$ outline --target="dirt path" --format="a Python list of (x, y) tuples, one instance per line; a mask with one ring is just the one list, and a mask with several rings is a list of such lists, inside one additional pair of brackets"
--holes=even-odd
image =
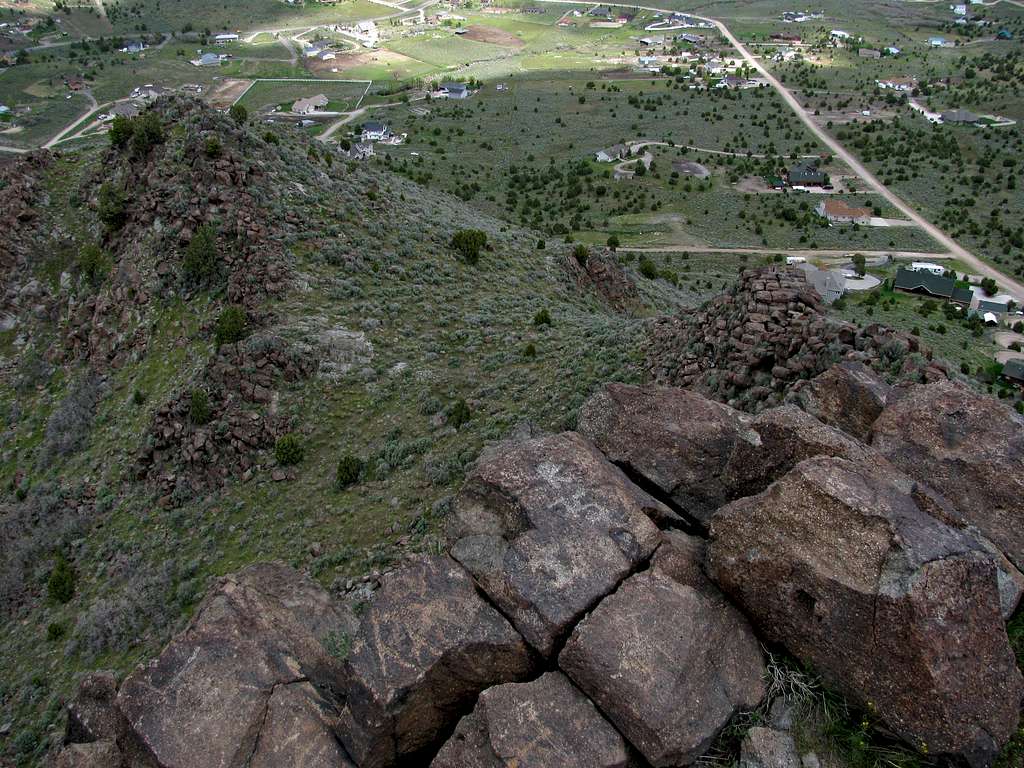
[[(956, 257), (982, 276), (992, 277), (1020, 301), (1024, 300), (1024, 284), (990, 266), (958, 243), (936, 226), (927, 220), (912, 207), (889, 189), (851, 153), (814, 121), (791, 92), (785, 88), (777, 78), (765, 68), (721, 21), (691, 13), (692, 17), (711, 22), (739, 53), (746, 63), (756, 71), (778, 92), (785, 102), (813, 134), (837, 157), (841, 160), (887, 201)], [(615, 2), (605, 4), (618, 7), (631, 7), (666, 14), (673, 13), (670, 9), (647, 6), (636, 6)], [(593, 5), (585, 0), (537, 0), (538, 2), (566, 5)]]
[(673, 245), (669, 246), (620, 246), (621, 251), (660, 253), (688, 252), (693, 253), (752, 255), (770, 255), (781, 254), (787, 256), (797, 256), (809, 259), (816, 258), (831, 258), (848, 259), (854, 254), (860, 254), (868, 258), (878, 258), (885, 259), (890, 256), (898, 260), (917, 260), (922, 259), (939, 260), (955, 258), (953, 254), (924, 252), (900, 251), (868, 251), (854, 248), (843, 250), (814, 250), (754, 247), (714, 247), (695, 245)]
[(80, 126), (97, 112), (102, 107), (108, 106), (109, 102), (100, 106), (96, 101), (91, 92), (86, 91), (85, 94), (89, 100), (90, 104), (90, 109), (85, 113), (81, 115), (66, 126), (54, 136), (41, 146), (45, 149), (49, 149), (61, 141), (70, 133)]

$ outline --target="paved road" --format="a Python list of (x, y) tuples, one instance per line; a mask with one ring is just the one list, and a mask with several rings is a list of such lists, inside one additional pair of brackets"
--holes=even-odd
[[(721, 21), (689, 12), (690, 16), (712, 23), (740, 54), (742, 58), (772, 86), (807, 127), (833, 154), (844, 162), (873, 189), (950, 252), (952, 256), (960, 260), (978, 274), (994, 278), (1007, 291), (1020, 300), (1024, 300), (1024, 284), (1004, 274), (980, 259), (922, 216), (913, 208), (885, 186), (852, 154), (813, 120), (793, 94), (783, 86), (779, 80), (764, 67)], [(630, 7), (661, 13), (673, 13), (671, 9), (611, 2), (604, 4), (619, 7)], [(538, 0), (538, 2), (566, 5), (594, 5), (586, 0)]]

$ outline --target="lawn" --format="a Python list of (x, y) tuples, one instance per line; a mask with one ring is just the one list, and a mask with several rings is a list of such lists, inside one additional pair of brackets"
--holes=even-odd
[(356, 103), (366, 90), (367, 83), (328, 82), (319, 81), (307, 82), (290, 82), (256, 81), (238, 102), (251, 111), (258, 111), (278, 106), (289, 110), (293, 101), (323, 93), (329, 100), (328, 111), (346, 111), (355, 108)]

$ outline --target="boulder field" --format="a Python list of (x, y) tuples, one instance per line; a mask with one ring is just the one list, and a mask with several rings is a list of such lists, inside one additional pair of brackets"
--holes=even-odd
[(750, 415), (690, 390), (609, 384), (583, 406), (576, 432), (518, 437), (488, 448), (470, 471), (447, 520), (448, 552), (412, 558), (387, 574), (359, 616), (306, 577), (281, 564), (255, 564), (215, 584), (186, 628), (157, 657), (118, 682), (109, 672), (88, 675), (68, 708), (67, 744), (56, 764), (70, 768), (400, 768), (674, 768), (695, 763), (738, 714), (757, 709), (772, 716), (745, 734), (739, 764), (753, 768), (797, 768), (802, 761), (769, 682), (767, 649), (789, 653), (911, 749), (973, 768), (989, 767), (1018, 726), (1024, 687), (1003, 623), (1022, 598), (1024, 419), (1000, 403), (951, 380), (889, 386), (866, 366), (845, 360), (799, 386), (785, 404)]

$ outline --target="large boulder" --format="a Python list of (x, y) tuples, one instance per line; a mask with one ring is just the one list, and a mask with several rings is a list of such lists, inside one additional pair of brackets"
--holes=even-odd
[(931, 384), (910, 387), (886, 407), (872, 428), (872, 446), (908, 475), (935, 488), (953, 503), (965, 517), (1002, 550), (1018, 569), (1024, 569), (1024, 418), (996, 399), (980, 395), (952, 381), (942, 381)]
[(754, 727), (748, 731), (742, 742), (739, 768), (801, 768), (801, 761), (798, 755), (794, 738), (790, 733), (765, 727)]
[(629, 750), (622, 736), (602, 717), (593, 704), (560, 672), (548, 672), (533, 682), (496, 686), (482, 693), (473, 712), (462, 719), (454, 733), (431, 763), (431, 768), (626, 768), (631, 765)]
[(836, 458), (815, 458), (803, 462), (761, 494), (731, 503), (717, 512), (711, 529), (710, 575), (743, 609), (768, 640), (781, 643), (859, 705), (872, 708), (891, 731), (933, 755), (954, 755), (976, 766), (987, 765), (1016, 728), (1024, 686), (1007, 639), (1001, 615), (995, 562), (972, 535), (945, 525), (925, 509), (937, 499), (920, 493), (916, 483), (898, 474)]
[(692, 519), (703, 524), (717, 508), (729, 500), (728, 489), (721, 478), (737, 441), (748, 432), (750, 417), (724, 405), (687, 390), (665, 387), (639, 387), (613, 383), (606, 386), (586, 402), (579, 415), (579, 431), (594, 442), (603, 453), (636, 481)]
[(668, 509), (633, 484), (590, 443), (573, 432), (504, 444), (502, 451), (491, 452), (479, 460), (455, 501), (450, 528), (452, 556), (466, 567), (495, 604), (540, 654), (548, 657), (581, 616), (649, 558), (659, 542), (659, 530), (650, 518), (671, 515)]
[(873, 424), (887, 404), (892, 388), (876, 373), (862, 362), (854, 361), (845, 361), (835, 365), (816, 377), (796, 384), (786, 397), (826, 424), (839, 428), (860, 440), (867, 440)]
[(837, 428), (828, 425), (792, 404), (764, 411), (751, 422), (749, 433), (739, 440), (723, 472), (723, 480), (732, 499), (753, 495), (762, 491), (801, 461), (817, 456), (842, 457), (857, 462), (876, 463), (884, 460), (868, 447)]
[(124, 716), (118, 708), (116, 703), (118, 684), (114, 673), (109, 671), (98, 671), (86, 675), (80, 682), (75, 695), (67, 706), (67, 721), (65, 737), (65, 743), (88, 743), (103, 740), (117, 742), (124, 736), (127, 726)]
[(759, 644), (745, 618), (688, 562), (700, 549), (696, 547), (669, 553), (674, 546), (670, 538), (662, 545), (651, 569), (628, 578), (614, 594), (604, 599), (574, 630), (559, 657), (559, 665), (654, 768), (688, 765), (701, 756), (737, 711), (755, 707), (765, 695), (763, 660)]
[(221, 580), (199, 607), (189, 626), (166, 647), (158, 658), (133, 672), (123, 683), (116, 699), (130, 726), (129, 742), (145, 759), (161, 768), (238, 768), (249, 765), (316, 768), (324, 764), (317, 755), (290, 751), (277, 763), (268, 754), (257, 759), (267, 725), (275, 722), (278, 701), (307, 693), (307, 717), (295, 719), (290, 727), (295, 738), (308, 744), (328, 738), (332, 706), (311, 691), (309, 682), (328, 695), (343, 688), (343, 664), (327, 652), (321, 642), (333, 633), (339, 636), (354, 632), (354, 617), (333, 602), (323, 590), (290, 568), (278, 563), (257, 564)]
[(252, 758), (245, 768), (288, 768), (295, 766), (314, 768), (355, 768), (336, 737), (337, 718), (329, 714), (331, 708), (309, 682), (298, 682), (293, 684), (276, 686), (269, 697), (263, 722)]
[(398, 764), (422, 764), (467, 711), (481, 691), (495, 685), (526, 679), (534, 671), (535, 661), (525, 642), (501, 615), (478, 594), (469, 575), (448, 557), (429, 557), (385, 576), (354, 641), (345, 666), (349, 681), (340, 732), (343, 743), (360, 768), (381, 768)]
[(124, 764), (121, 752), (113, 741), (105, 740), (87, 743), (71, 744), (63, 748), (57, 755), (53, 764), (55, 768), (119, 768)]

